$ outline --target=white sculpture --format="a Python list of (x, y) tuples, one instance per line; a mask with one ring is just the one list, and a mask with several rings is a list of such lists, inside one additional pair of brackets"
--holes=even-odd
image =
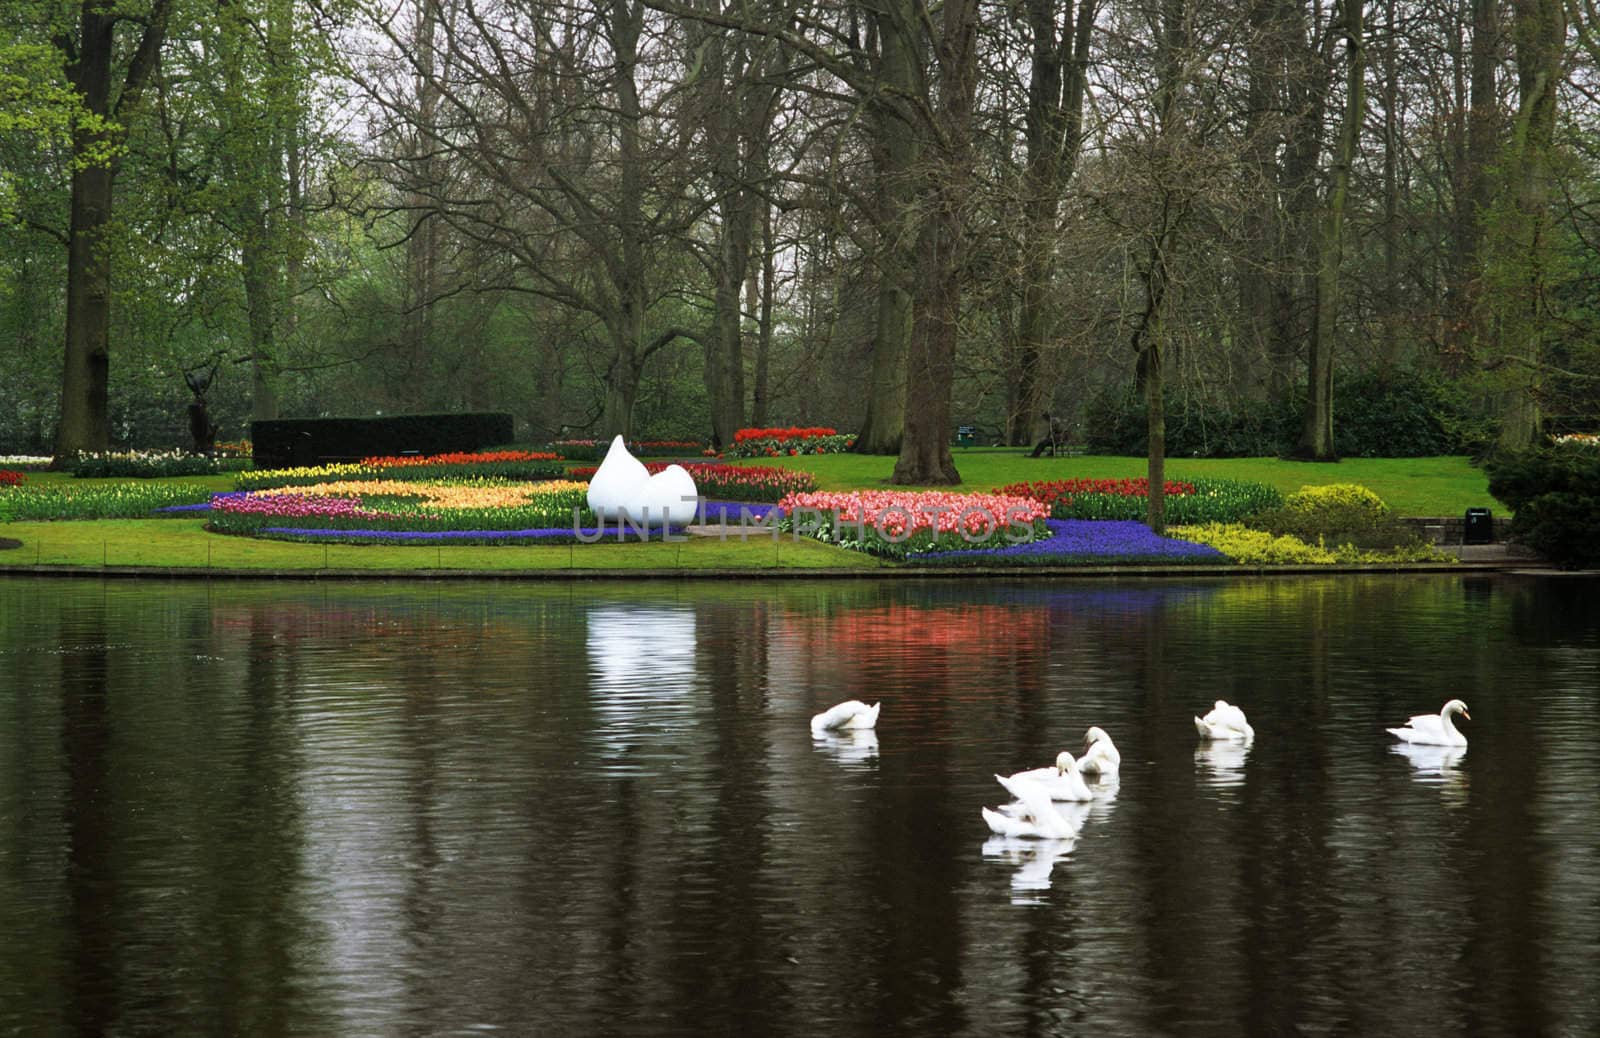
[(694, 520), (698, 507), (698, 492), (692, 476), (680, 465), (674, 464), (653, 475), (627, 451), (621, 435), (614, 438), (605, 458), (590, 481), (587, 496), (588, 507), (604, 522), (619, 522), (625, 520), (639, 525), (686, 524)]

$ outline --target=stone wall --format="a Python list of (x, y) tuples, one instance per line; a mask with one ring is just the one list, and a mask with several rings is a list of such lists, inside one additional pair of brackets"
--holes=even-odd
[[(1459, 516), (1432, 518), (1405, 518), (1398, 521), (1411, 529), (1425, 542), (1438, 545), (1462, 545), (1466, 523), (1464, 514)], [(1498, 516), (1491, 516), (1493, 543), (1503, 543), (1508, 539), (1510, 530), (1510, 519)]]

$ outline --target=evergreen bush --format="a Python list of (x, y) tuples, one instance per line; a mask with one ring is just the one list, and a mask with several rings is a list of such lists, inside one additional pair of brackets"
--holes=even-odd
[(1495, 456), (1486, 462), (1490, 494), (1513, 511), (1511, 537), (1556, 564), (1568, 568), (1582, 568), (1600, 564), (1600, 452), (1580, 446), (1556, 446), (1546, 449)]

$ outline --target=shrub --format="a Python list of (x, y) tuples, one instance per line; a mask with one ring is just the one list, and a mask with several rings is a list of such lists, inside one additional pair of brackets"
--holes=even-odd
[(1332, 484), (1324, 486), (1308, 486), (1287, 497), (1281, 506), (1263, 511), (1251, 520), (1251, 525), (1278, 535), (1290, 535), (1306, 541), (1328, 541), (1372, 546), (1386, 539), (1392, 543), (1399, 535), (1394, 528), (1392, 510), (1371, 490), (1355, 484)]
[[(1488, 431), (1451, 385), (1416, 373), (1398, 370), (1336, 376), (1335, 452), (1344, 457), (1407, 457), (1473, 453)], [(1292, 451), (1298, 442), (1303, 404), (1299, 401), (1242, 403), (1232, 406), (1175, 393), (1168, 398), (1165, 418), (1166, 450), (1168, 457), (1282, 456)], [(1084, 408), (1088, 448), (1099, 453), (1142, 455), (1148, 451), (1145, 401), (1128, 386), (1099, 393)]]
[(1212, 546), (1241, 565), (1317, 565), (1447, 561), (1451, 558), (1429, 545), (1416, 541), (1382, 549), (1363, 549), (1347, 543), (1331, 549), (1321, 542), (1314, 545), (1294, 536), (1255, 529), (1232, 523), (1209, 523), (1196, 526), (1177, 526), (1169, 528), (1168, 533), (1172, 537)]
[(1557, 565), (1573, 569), (1595, 564), (1600, 531), (1600, 451), (1579, 443), (1498, 456), (1486, 462), (1490, 495), (1513, 510), (1511, 536)]
[(514, 421), (510, 413), (480, 412), (459, 414), (430, 414), (370, 417), (277, 419), (252, 422), (251, 437), (256, 465), (261, 468), (305, 467), (375, 455), (399, 455), (406, 452), (431, 453), (477, 450), (488, 445), (509, 443), (514, 438)]
[[(1194, 398), (1182, 397), (1168, 400), (1166, 416), (1166, 452), (1169, 457), (1252, 457), (1280, 455), (1291, 444), (1298, 429), (1299, 411), (1290, 404), (1254, 403), (1234, 408), (1204, 403)], [(1084, 415), (1085, 439), (1088, 449), (1097, 453), (1138, 456), (1147, 453), (1147, 420), (1144, 400), (1129, 387), (1105, 390), (1087, 402)]]

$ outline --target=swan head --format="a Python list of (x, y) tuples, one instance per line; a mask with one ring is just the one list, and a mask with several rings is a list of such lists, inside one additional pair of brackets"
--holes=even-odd
[(1076, 771), (1076, 759), (1067, 751), (1062, 751), (1058, 756), (1055, 763), (1058, 770), (1058, 774), (1064, 775), (1070, 771)]
[(1467, 720), (1471, 720), (1467, 705), (1461, 699), (1452, 699), (1445, 704), (1442, 710), (1442, 714), (1447, 715), (1455, 713), (1459, 713)]
[(1089, 747), (1095, 742), (1102, 739), (1108, 739), (1109, 737), (1105, 731), (1099, 727), (1095, 726), (1088, 729), (1085, 734), (1083, 743), (1085, 747)]
[(1220, 711), (1224, 711), (1228, 709), (1228, 705), (1226, 701), (1221, 699), (1214, 701), (1214, 709)]

